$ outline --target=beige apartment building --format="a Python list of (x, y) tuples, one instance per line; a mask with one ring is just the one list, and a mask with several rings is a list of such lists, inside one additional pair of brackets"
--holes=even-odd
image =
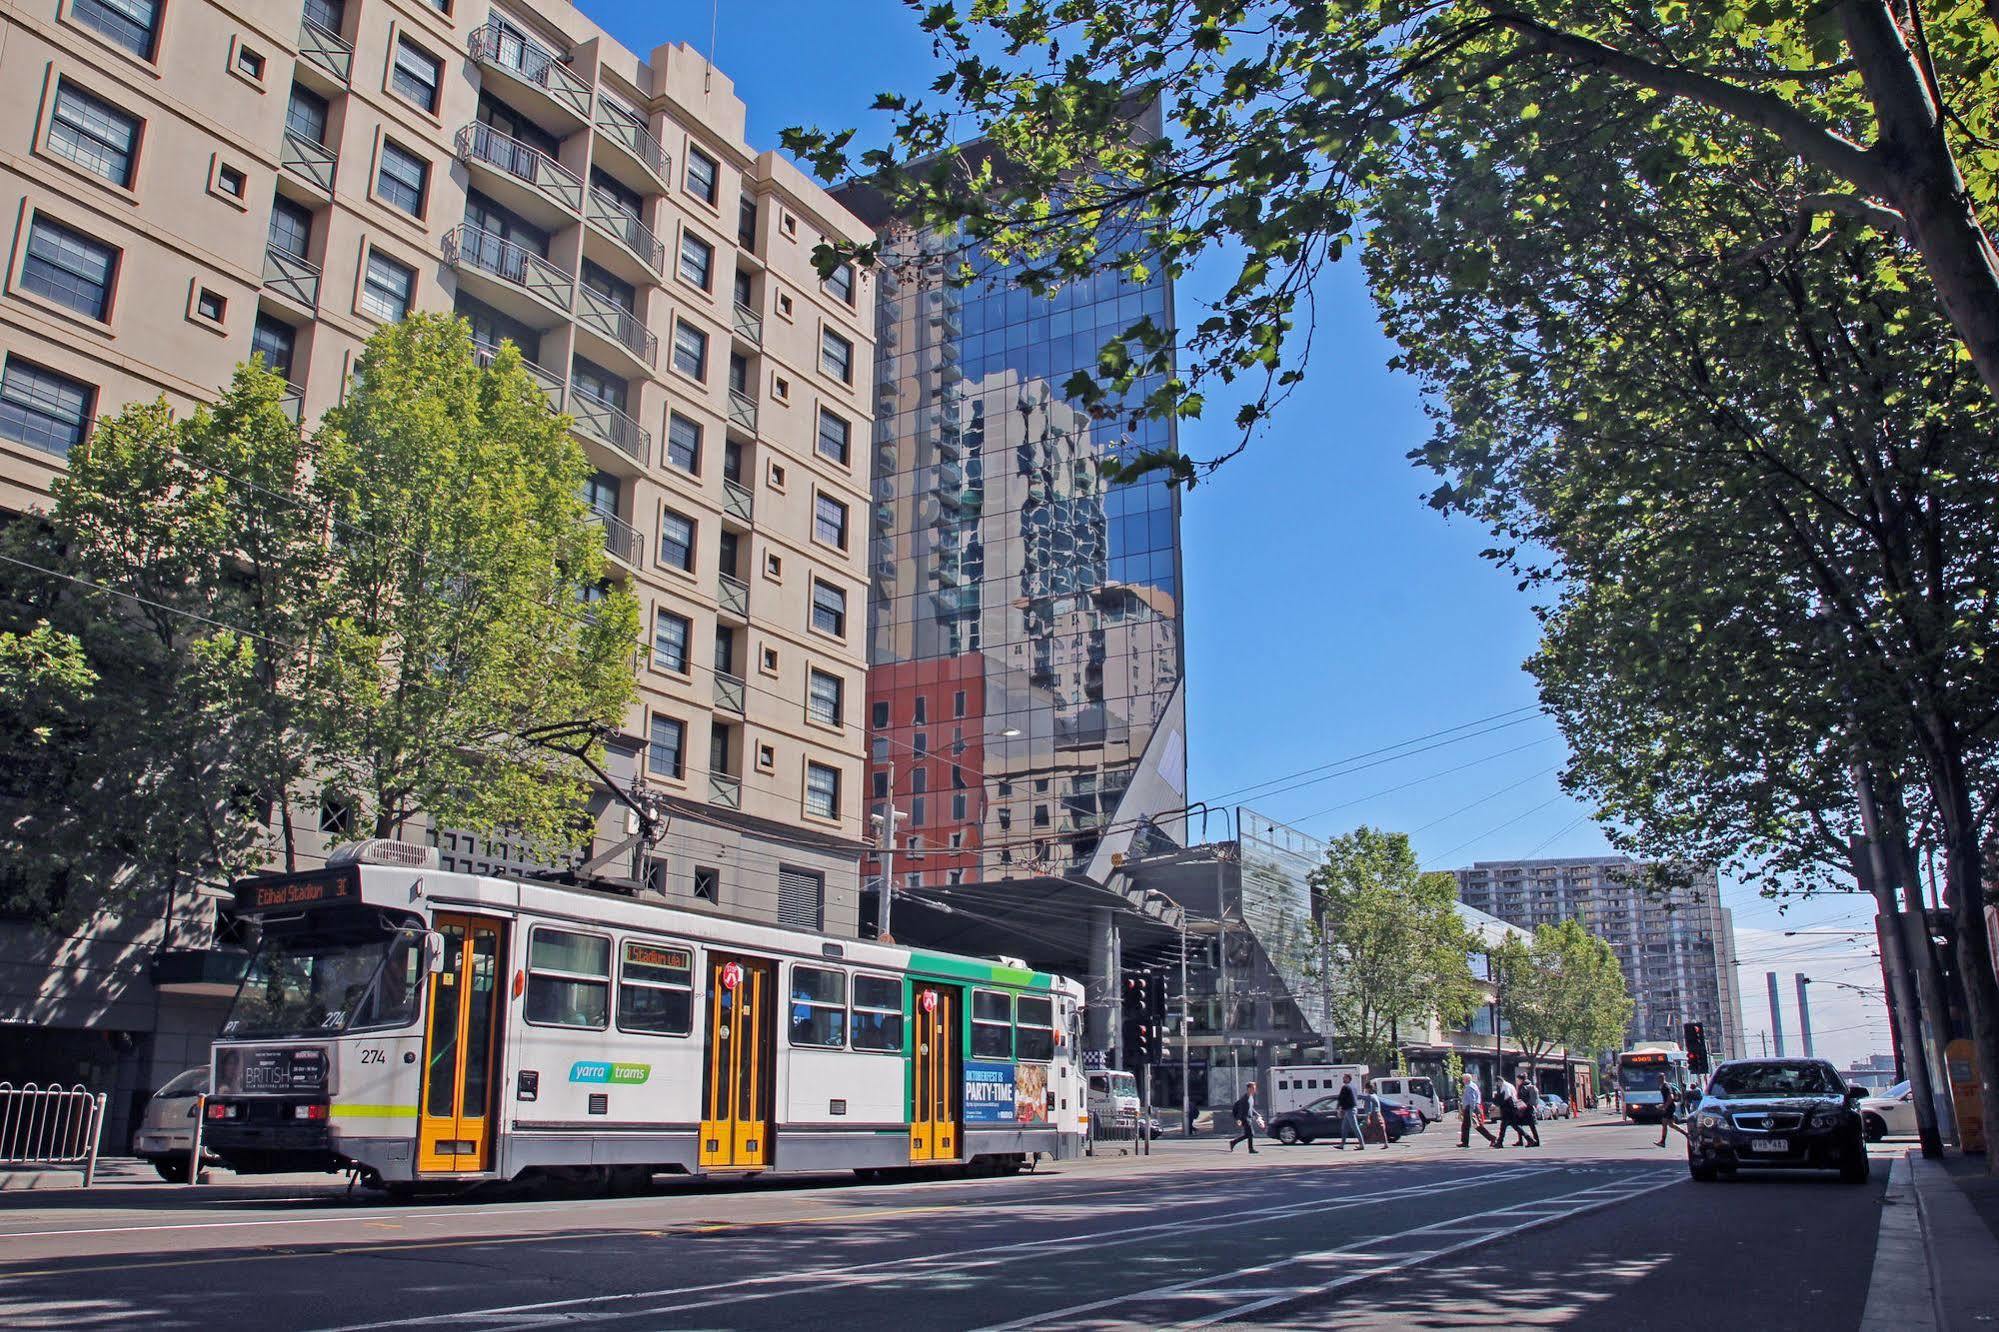
[[(307, 425), (336, 400), (369, 331), (411, 311), (456, 310), (486, 348), (514, 340), (595, 468), (589, 488), (615, 575), (643, 604), (645, 643), (633, 645), (642, 689), (607, 766), (664, 794), (672, 814), (666, 841), (622, 867), (649, 893), (686, 905), (852, 935), (858, 927), (866, 677), (866, 552), (875, 324), (872, 275), (847, 270), (822, 283), (810, 262), (822, 239), (867, 239), (870, 230), (787, 161), (744, 142), (745, 109), (727, 77), (686, 44), (663, 45), (641, 60), (565, 3), (494, 6), (479, 0), (10, 0), (0, 14), (0, 177), (7, 197), (0, 317), (0, 509), (34, 509), (96, 415), (163, 394), (182, 408), (215, 395), (237, 363), (259, 352), (293, 385), (290, 402)], [(156, 924), (102, 927), (54, 942), (0, 922), (0, 1078), (116, 1066), (121, 1088), (137, 1089), (186, 1064), (228, 982), (213, 958), (214, 910), (181, 907), (170, 947)], [(503, 870), (522, 867), (504, 841), (433, 830), (448, 867)], [(599, 847), (630, 832), (622, 808), (605, 805)], [(331, 831), (344, 812), (318, 810)]]

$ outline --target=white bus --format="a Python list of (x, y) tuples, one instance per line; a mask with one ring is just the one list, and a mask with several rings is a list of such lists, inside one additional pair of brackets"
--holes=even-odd
[(1011, 964), (736, 921), (575, 887), (442, 872), (424, 849), (373, 842), (350, 863), (237, 884), (237, 910), (262, 925), (262, 937), (213, 1051), (205, 1146), (239, 1173), (345, 1168), (394, 1193), (542, 1173), (630, 1188), (659, 1173), (859, 1170), (952, 1165), (1014, 1171), (1039, 1158), (1080, 1156), (1089, 1117), (1079, 1055), (1083, 989), (1075, 982)]
[(1688, 1058), (1681, 1046), (1665, 1042), (1640, 1042), (1617, 1056), (1617, 1085), (1624, 1118), (1628, 1121), (1646, 1119), (1657, 1120), (1661, 1114), (1661, 1098), (1658, 1088), (1660, 1076), (1664, 1075), (1677, 1098), (1684, 1098), (1690, 1082)]

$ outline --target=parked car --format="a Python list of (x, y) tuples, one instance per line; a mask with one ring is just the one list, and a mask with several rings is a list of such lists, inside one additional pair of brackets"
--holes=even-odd
[(1913, 1136), (1918, 1132), (1910, 1082), (1904, 1081), (1890, 1087), (1880, 1094), (1865, 1096), (1858, 1102), (1866, 1141), (1879, 1141), (1889, 1135)]
[[(209, 1069), (197, 1068), (179, 1074), (152, 1095), (135, 1133), (132, 1147), (135, 1156), (152, 1164), (163, 1180), (174, 1183), (186, 1183), (196, 1114), (200, 1098), (209, 1092)], [(216, 1158), (204, 1153), (204, 1165), (215, 1163)]]
[(1567, 1101), (1544, 1093), (1536, 1104), (1536, 1120), (1562, 1120), (1571, 1118), (1573, 1114), (1572, 1108)]
[[(1339, 1098), (1336, 1094), (1321, 1097), (1303, 1106), (1279, 1114), (1269, 1119), (1269, 1133), (1285, 1145), (1310, 1143), (1317, 1138), (1337, 1137), (1340, 1123)], [(1418, 1113), (1405, 1107), (1379, 1103), (1389, 1142), (1397, 1141), (1406, 1134), (1421, 1132), (1426, 1125)], [(1375, 1097), (1364, 1094), (1357, 1097), (1356, 1116), (1364, 1126)]]
[(1848, 1087), (1828, 1061), (1804, 1058), (1770, 1058), (1727, 1061), (1716, 1068), (1687, 1125), (1688, 1164), (1692, 1179), (1704, 1182), (1748, 1168), (1836, 1169), (1847, 1183), (1865, 1183), (1871, 1174), (1858, 1103), (1865, 1089)]

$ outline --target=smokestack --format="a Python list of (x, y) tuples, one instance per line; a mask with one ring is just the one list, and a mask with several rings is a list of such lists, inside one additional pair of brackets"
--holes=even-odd
[(1809, 980), (1800, 973), (1794, 973), (1798, 999), (1800, 1036), (1803, 1054), (1807, 1057), (1813, 1057), (1813, 1049), (1809, 1014), (1808, 991)]
[(1769, 970), (1766, 974), (1771, 1021), (1771, 1028), (1775, 1053), (1779, 1058), (1785, 1054), (1783, 1030), (1779, 997), (1778, 973)]

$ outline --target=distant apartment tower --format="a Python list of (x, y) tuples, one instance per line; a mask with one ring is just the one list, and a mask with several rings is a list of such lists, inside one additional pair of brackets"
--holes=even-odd
[(1478, 862), (1454, 872), (1463, 903), (1525, 929), (1576, 918), (1615, 950), (1635, 1005), (1627, 1039), (1680, 1042), (1685, 1021), (1706, 1023), (1709, 1048), (1717, 1057), (1744, 1054), (1732, 917), (1720, 903), (1718, 877), (1711, 867), (1677, 873), (1678, 884), (1662, 897), (1649, 894), (1641, 884), (1648, 866), (1624, 857), (1587, 857), (1571, 859)]
[[(641, 777), (670, 799), (669, 840), (624, 869), (667, 901), (851, 935), (858, 928), (875, 315), (873, 276), (847, 269), (822, 282), (809, 257), (821, 240), (870, 240), (873, 232), (782, 157), (750, 149), (732, 82), (687, 45), (663, 45), (641, 60), (563, 2), (497, 7), (480, 0), (254, 0), (225, 6), (153, 0), (41, 0), (0, 14), (0, 187), (9, 192), (0, 309), (0, 511), (36, 509), (97, 416), (162, 395), (183, 410), (216, 395), (237, 363), (258, 352), (292, 384), (288, 407), (307, 425), (340, 398), (356, 354), (373, 328), (413, 311), (457, 311), (486, 352), (513, 340), (556, 411), (572, 414), (612, 572), (642, 601), (645, 640), (632, 646), (642, 689), (610, 757), (614, 774)], [(208, 900), (158, 959), (159, 912), (129, 926), (103, 920), (66, 942), (0, 923), (0, 956), (14, 980), (0, 988), (0, 1079), (93, 1069), (117, 1053), (119, 1089), (143, 1089), (198, 1058), (229, 984), (213, 970), (214, 905)], [(448, 867), (500, 873), (524, 867), (505, 839), (431, 830)], [(156, 1011), (156, 992), (196, 1006), (186, 1018)], [(599, 837), (625, 836), (623, 810), (607, 808)], [(337, 836), (340, 809), (301, 815)]]

